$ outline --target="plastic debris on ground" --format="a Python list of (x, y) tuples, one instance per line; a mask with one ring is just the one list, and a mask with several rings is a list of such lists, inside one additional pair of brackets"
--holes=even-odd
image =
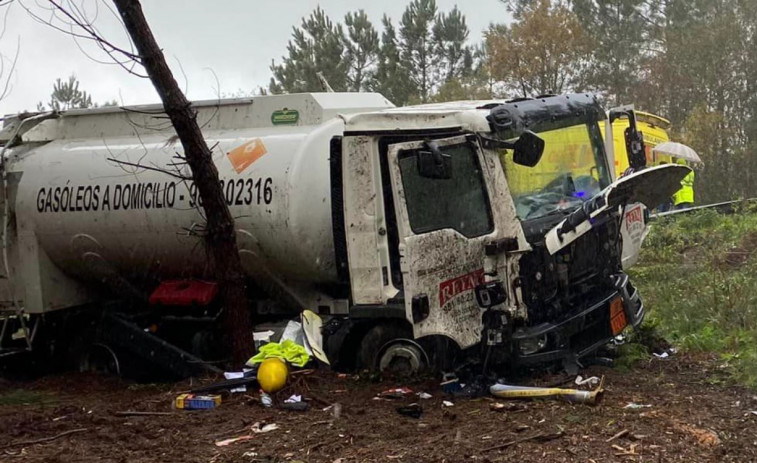
[(215, 442), (215, 445), (218, 447), (227, 446), (238, 442), (250, 440), (254, 438), (254, 434), (265, 433), (273, 431), (279, 429), (279, 425), (271, 423), (262, 426), (258, 421), (252, 425), (250, 429), (253, 434), (248, 434), (227, 439)]
[(444, 400), (442, 403), (443, 406), (446, 407), (450, 407), (454, 406), (454, 403), (449, 401)]
[(283, 410), (284, 409), (298, 411), (305, 411), (309, 409), (309, 404), (303, 401), (301, 395), (294, 394), (287, 399), (286, 399), (282, 405)]
[(419, 392), (417, 394), (419, 398), (425, 400), (430, 399), (433, 397), (432, 395), (425, 392)]
[(289, 340), (298, 345), (302, 345), (309, 357), (313, 355), (313, 353), (306, 342), (305, 335), (302, 324), (298, 321), (290, 320), (286, 326), (279, 342), (282, 343)]
[(251, 429), (253, 433), (265, 433), (273, 431), (279, 429), (279, 425), (272, 423), (263, 425), (262, 426), (260, 422), (257, 422), (252, 425)]
[(260, 393), (260, 401), (263, 406), (267, 408), (271, 407), (273, 405), (273, 401), (270, 395), (261, 390)]
[(627, 409), (636, 409), (651, 408), (652, 406), (653, 405), (645, 404), (639, 404), (632, 402), (630, 402), (622, 408)]
[(596, 376), (588, 377), (589, 378), (584, 378), (580, 375), (578, 375), (575, 380), (575, 384), (580, 386), (584, 385), (588, 385), (590, 387), (594, 387), (599, 384), (600, 380), (600, 378)]
[(305, 310), (301, 313), (302, 327), (302, 331), (304, 336), (305, 346), (310, 354), (325, 364), (330, 365), (330, 361), (327, 357), (323, 348), (323, 338), (322, 334), (323, 325), (323, 321), (319, 315), (310, 310)]
[[(227, 380), (244, 378), (244, 372), (224, 372), (224, 376)], [(229, 389), (231, 393), (246, 392), (247, 390), (246, 386), (244, 385)]]
[(216, 447), (228, 446), (229, 445), (237, 442), (249, 440), (254, 438), (254, 436), (250, 435), (242, 435), (244, 436), (240, 436), (223, 440), (215, 442)]
[(677, 353), (677, 349), (674, 347), (669, 347), (669, 348), (660, 353), (653, 353), (653, 355), (657, 358), (661, 359), (665, 359)]
[(302, 396), (300, 395), (294, 394), (292, 395), (283, 402), (285, 403), (298, 403), (302, 401)]
[(413, 391), (405, 386), (400, 388), (395, 388), (386, 390), (378, 394), (378, 398), (384, 398), (399, 399), (413, 393)]
[(588, 391), (572, 389), (534, 387), (509, 385), (503, 384), (495, 384), (490, 387), (490, 393), (496, 397), (510, 399), (527, 399), (550, 398), (556, 398), (570, 402), (581, 403), (592, 405), (596, 404), (600, 401), (604, 391), (604, 378), (602, 378), (597, 388), (592, 391)]
[(282, 409), (296, 411), (307, 411), (309, 408), (309, 403), (307, 402), (297, 402), (295, 403), (283, 403), (281, 406)]
[(445, 374), (440, 385), (444, 393), (454, 393), (460, 391), (463, 386), (459, 382), (458, 378), (452, 374)]
[(206, 395), (204, 396), (192, 394), (181, 394), (175, 398), (174, 404), (175, 408), (180, 409), (188, 410), (207, 409), (211, 409), (215, 408), (221, 404), (221, 396), (217, 395)]
[(261, 346), (266, 344), (270, 342), (272, 337), (275, 333), (271, 330), (267, 330), (265, 331), (253, 332), (253, 339), (255, 347), (257, 351)]
[(397, 407), (396, 410), (401, 415), (417, 419), (421, 417), (423, 411), (421, 405), (414, 403), (407, 406)]

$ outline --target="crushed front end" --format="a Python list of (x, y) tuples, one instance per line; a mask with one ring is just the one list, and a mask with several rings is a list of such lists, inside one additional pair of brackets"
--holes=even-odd
[[(501, 150), (501, 160), (517, 217), (530, 248), (511, 250), (510, 254), (519, 254), (518, 266), (509, 266), (506, 278), (498, 277), (518, 290), (509, 292), (520, 299), (505, 304), (511, 311), (489, 307), (484, 317), (484, 340), (490, 346), (500, 344), (503, 355), (486, 357), (493, 363), (503, 361), (513, 367), (555, 363), (571, 368), (612, 340), (627, 326), (638, 327), (644, 316), (644, 308), (638, 292), (622, 269), (622, 245), (620, 227), (623, 210), (630, 196), (616, 192), (599, 127), (605, 113), (592, 95), (572, 95), (514, 102), (490, 109), (493, 138), (512, 141), (524, 130), (532, 131), (544, 141), (544, 151), (538, 163), (531, 167), (517, 164), (509, 150)], [(557, 229), (558, 243), (564, 235), (568, 238), (556, 248), (547, 245), (548, 235)], [(497, 140), (490, 140), (489, 149), (497, 149)], [(502, 331), (503, 337), (491, 336), (494, 329)]]

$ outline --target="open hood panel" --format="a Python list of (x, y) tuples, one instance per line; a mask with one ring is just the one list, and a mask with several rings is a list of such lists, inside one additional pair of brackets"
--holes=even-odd
[(591, 229), (593, 224), (597, 222), (601, 215), (616, 209), (621, 205), (630, 203), (641, 202), (651, 209), (662, 203), (680, 189), (680, 181), (692, 170), (686, 166), (669, 164), (645, 169), (619, 179), (606, 188), (601, 192), (550, 230), (546, 235), (546, 245), (551, 255), (555, 253), (566, 246)]

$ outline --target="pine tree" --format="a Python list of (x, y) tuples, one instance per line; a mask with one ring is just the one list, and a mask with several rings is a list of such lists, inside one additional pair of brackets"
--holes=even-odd
[(271, 70), (273, 74), (269, 86), (271, 93), (287, 93), (321, 91), (322, 87), (317, 73), (321, 72), (335, 91), (347, 91), (349, 79), (349, 65), (345, 57), (345, 37), (340, 24), (334, 24), (319, 6), (309, 17), (303, 19), (301, 27), (293, 27), (293, 35), (287, 46), (288, 55), (282, 58), (281, 64), (272, 63)]
[[(79, 89), (79, 82), (75, 75), (70, 75), (67, 81), (63, 81), (59, 78), (57, 78), (48, 104), (48, 108), (56, 111), (63, 111), (71, 109), (79, 109), (88, 108), (94, 106), (90, 95), (85, 91)], [(43, 110), (46, 106), (40, 102), (38, 105), (38, 110)]]
[(440, 13), (435, 20), (432, 31), (435, 55), (439, 58), (436, 62), (440, 69), (443, 83), (459, 77), (472, 68), (472, 54), (466, 43), (468, 39), (469, 33), (465, 18), (456, 6), (448, 13)]
[(369, 89), (382, 94), (396, 105), (400, 106), (407, 105), (412, 95), (417, 95), (417, 90), (402, 62), (396, 31), (389, 17), (385, 14), (382, 19), (383, 30), (376, 69), (370, 80)]
[(592, 59), (584, 77), (586, 83), (589, 87), (606, 95), (610, 105), (624, 104), (632, 101), (632, 97), (642, 78), (640, 71), (645, 41), (648, 34), (648, 25), (644, 15), (645, 0), (571, 0), (571, 9), (578, 19), (583, 29), (591, 38)]
[(437, 15), (437, 8), (435, 0), (413, 0), (406, 9), (400, 21), (400, 40), (399, 45), (402, 62), (411, 79), (418, 91), (420, 102), (426, 102), (431, 94), (435, 80), (434, 74), (436, 70), (434, 42), (432, 34), (432, 27)]
[(351, 12), (345, 16), (345, 23), (347, 30), (345, 45), (345, 58), (350, 68), (348, 77), (350, 90), (357, 92), (365, 89), (371, 71), (376, 61), (379, 50), (379, 40), (377, 32), (363, 10)]

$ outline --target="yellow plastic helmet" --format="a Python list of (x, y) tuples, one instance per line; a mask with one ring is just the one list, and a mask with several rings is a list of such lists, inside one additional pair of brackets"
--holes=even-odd
[(257, 380), (262, 390), (267, 393), (273, 393), (282, 389), (286, 384), (288, 376), (288, 368), (286, 362), (278, 358), (266, 358), (261, 364), (257, 372)]

